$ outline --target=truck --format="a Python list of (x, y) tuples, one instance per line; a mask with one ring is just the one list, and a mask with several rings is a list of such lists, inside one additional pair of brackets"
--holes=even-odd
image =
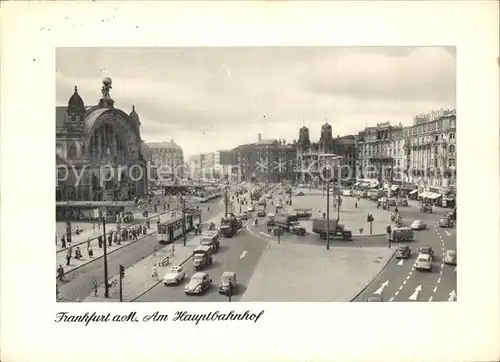
[(286, 213), (277, 214), (274, 218), (274, 225), (286, 231), (288, 231), (294, 234), (302, 236), (305, 235), (306, 231), (305, 229), (298, 221), (297, 215), (290, 214)]
[(227, 217), (221, 218), (220, 228), (220, 232), (223, 236), (228, 238), (232, 237), (237, 234), (238, 226), (238, 221), (236, 217), (233, 215), (229, 214), (225, 216)]
[(390, 240), (393, 242), (408, 241), (412, 241), (414, 237), (414, 233), (413, 229), (406, 227), (396, 227), (391, 230), (390, 236)]
[(213, 232), (212, 232), (204, 234), (200, 237), (200, 245), (208, 246), (211, 247), (212, 253), (214, 253), (219, 249), (220, 245), (221, 234), (217, 231)]
[(326, 240), (327, 234), (327, 230), (329, 239), (332, 239), (336, 237), (340, 237), (344, 240), (352, 240), (352, 231), (345, 229), (344, 225), (339, 223), (335, 220), (329, 220), (328, 227), (327, 226), (327, 219), (316, 218), (312, 220), (313, 222), (313, 226), (312, 231), (320, 236), (320, 238)]
[(212, 254), (212, 248), (209, 246), (201, 245), (196, 248), (193, 252), (193, 265), (196, 271), (198, 271), (204, 267), (208, 266), (206, 265), (211, 265), (213, 261)]

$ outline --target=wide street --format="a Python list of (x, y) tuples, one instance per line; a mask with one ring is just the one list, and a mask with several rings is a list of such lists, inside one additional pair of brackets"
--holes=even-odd
[(189, 281), (189, 277), (196, 272), (192, 264), (192, 260), (188, 260), (184, 266), (186, 269), (187, 277), (180, 285), (166, 287), (161, 283), (136, 301), (141, 302), (221, 302), (228, 301), (227, 297), (218, 293), (218, 288), (222, 274), (226, 271), (231, 271), (236, 273), (237, 279), (237, 285), (231, 301), (238, 301), (246, 289), (262, 253), (265, 249), (267, 244), (265, 241), (254, 236), (244, 227), (237, 236), (230, 238), (222, 238), (219, 251), (213, 255), (213, 264), (201, 270), (208, 273), (212, 280), (212, 286), (203, 295), (186, 295), (184, 291), (184, 285)]
[[(444, 264), (444, 254), (448, 249), (456, 250), (456, 229), (444, 228), (439, 228), (436, 223), (448, 209), (435, 208), (436, 213), (430, 214), (420, 213), (417, 207), (411, 206), (407, 208), (401, 208), (404, 220), (425, 220), (428, 226), (427, 230), (415, 231), (415, 240), (404, 244), (411, 248), (412, 253), (409, 259), (398, 259), (394, 257), (377, 277), (355, 300), (363, 302), (372, 295), (379, 295), (385, 301), (449, 301), (456, 300), (457, 290), (457, 276), (456, 267)], [(417, 257), (419, 247), (430, 245), (434, 250), (434, 255), (431, 272), (418, 271), (413, 267)], [(396, 249), (399, 245), (395, 243), (391, 246)]]
[[(59, 290), (58, 300), (65, 302), (74, 302), (83, 300), (92, 293), (94, 281), (103, 282), (104, 278), (104, 258), (99, 258), (65, 275), (65, 282), (58, 282)], [(118, 274), (119, 264), (129, 266), (135, 263), (153, 253), (158, 244), (156, 237), (156, 233), (151, 235), (130, 244), (109, 254), (108, 257), (108, 273), (110, 278), (114, 275)], [(204, 221), (212, 217), (223, 210), (223, 205), (220, 198), (209, 202), (203, 205), (202, 220)], [(205, 205), (210, 206), (210, 211), (208, 211)]]

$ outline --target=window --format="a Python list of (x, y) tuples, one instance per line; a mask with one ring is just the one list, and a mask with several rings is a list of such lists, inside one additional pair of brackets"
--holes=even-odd
[(455, 134), (454, 133), (450, 133), (449, 138), (451, 139), (455, 139)]
[(449, 147), (449, 151), (450, 153), (454, 153), (455, 151), (455, 146), (454, 145), (450, 145)]

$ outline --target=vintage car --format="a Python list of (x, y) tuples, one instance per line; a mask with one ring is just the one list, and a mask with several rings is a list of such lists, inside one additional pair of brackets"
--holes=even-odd
[(415, 269), (420, 271), (423, 270), (430, 271), (432, 267), (432, 256), (428, 254), (422, 254), (421, 252), (417, 258), (415, 264)]
[(398, 199), (398, 206), (402, 206), (406, 207), (409, 206), (408, 201), (408, 200), (404, 198), (402, 199)]
[(457, 262), (457, 258), (456, 251), (454, 250), (447, 250), (445, 254), (444, 261), (444, 263), (448, 265), (452, 265), (456, 266)]
[(414, 221), (413, 221), (410, 227), (414, 230), (422, 230), (427, 228), (427, 224), (424, 221), (420, 220), (416, 220)]
[(171, 266), (167, 271), (167, 272), (163, 278), (163, 282), (165, 286), (173, 285), (177, 285), (185, 278), (186, 274), (186, 273), (185, 269), (181, 266)]
[(211, 285), (212, 281), (209, 276), (206, 272), (196, 272), (191, 278), (188, 284), (185, 285), (185, 294), (201, 294), (207, 290)]
[(219, 292), (221, 294), (228, 295), (230, 286), (231, 283), (233, 286), (233, 294), (236, 288), (237, 284), (236, 272), (229, 272), (225, 271), (222, 275), (220, 283)]
[(405, 245), (399, 245), (396, 251), (396, 258), (399, 259), (408, 259), (411, 255), (411, 249), (409, 246)]
[(454, 221), (448, 218), (441, 218), (438, 223), (439, 227), (444, 228), (449, 228), (453, 227)]
[(420, 212), (427, 213), (433, 213), (433, 208), (432, 204), (421, 204), (420, 208)]
[(383, 300), (380, 296), (376, 295), (371, 295), (373, 296), (368, 297), (366, 301), (367, 302), (383, 302)]
[(426, 254), (432, 256), (434, 255), (434, 251), (432, 247), (428, 245), (427, 246), (423, 246), (419, 248), (419, 253), (422, 254)]

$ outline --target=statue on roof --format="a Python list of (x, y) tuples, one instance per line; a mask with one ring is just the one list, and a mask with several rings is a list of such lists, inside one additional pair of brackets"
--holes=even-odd
[(102, 92), (102, 99), (111, 99), (110, 94), (110, 89), (112, 89), (112, 82), (111, 78), (107, 77), (105, 77), (102, 82), (103, 84), (101, 92)]

